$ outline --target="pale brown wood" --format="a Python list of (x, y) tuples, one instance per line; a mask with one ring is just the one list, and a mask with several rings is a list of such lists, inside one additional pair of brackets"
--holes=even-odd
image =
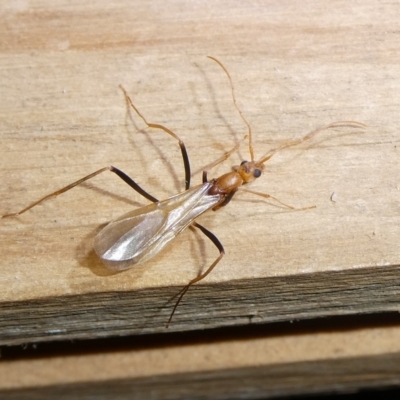
[[(96, 352), (90, 342), (63, 343), (59, 347), (39, 344), (36, 348), (30, 348), (13, 351), (5, 348), (0, 366), (1, 375), (0, 392), (3, 398), (33, 398), (73, 396), (78, 399), (91, 397), (102, 398), (131, 398), (132, 394), (141, 398), (169, 398), (173, 399), (192, 398), (267, 398), (292, 394), (346, 392), (360, 389), (399, 385), (400, 335), (397, 316), (383, 317), (378, 318), (335, 318), (328, 321), (271, 325), (254, 329), (242, 328), (230, 330), (179, 335), (157, 335), (147, 338), (143, 336), (100, 342)], [(380, 326), (374, 326), (378, 321)]]
[[(400, 127), (400, 54), (398, 10), (397, 3), (372, 1), (348, 2), (336, 0), (328, 4), (313, 0), (300, 2), (169, 2), (167, 7), (148, 2), (130, 1), (85, 3), (60, 1), (55, 4), (45, 1), (11, 2), (0, 6), (0, 136), (0, 215), (17, 211), (41, 197), (109, 164), (122, 169), (157, 198), (165, 198), (184, 189), (182, 164), (178, 144), (165, 133), (147, 130), (139, 118), (129, 119), (120, 84), (126, 88), (138, 108), (150, 122), (161, 123), (176, 132), (186, 143), (193, 170), (193, 184), (201, 182), (201, 169), (235, 145), (247, 131), (233, 106), (228, 81), (219, 67), (204, 56), (213, 55), (223, 62), (232, 76), (240, 108), (252, 126), (257, 158), (284, 141), (300, 138), (316, 128), (338, 120), (355, 120), (368, 124), (366, 131), (345, 127), (324, 132), (311, 142), (282, 152), (268, 162), (264, 175), (251, 187), (297, 207), (317, 206), (307, 211), (286, 211), (245, 193), (236, 196), (225, 209), (203, 216), (199, 222), (216, 234), (228, 253), (208, 278), (188, 291), (168, 331), (178, 331), (338, 315), (399, 310), (399, 164), (398, 147)], [(215, 247), (198, 233), (185, 232), (168, 249), (147, 264), (119, 274), (110, 274), (92, 252), (94, 234), (106, 223), (131, 209), (148, 203), (112, 174), (105, 174), (18, 217), (0, 220), (0, 345), (53, 340), (167, 332), (165, 325), (174, 302), (168, 300), (218, 256)], [(244, 143), (239, 152), (209, 173), (216, 177), (250, 156)]]

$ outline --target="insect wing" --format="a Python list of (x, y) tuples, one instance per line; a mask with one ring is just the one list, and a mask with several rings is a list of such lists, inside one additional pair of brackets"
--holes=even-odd
[(94, 249), (107, 268), (114, 270), (124, 270), (136, 264), (145, 262), (160, 251), (195, 219), (203, 213), (216, 205), (222, 198), (218, 195), (209, 196), (207, 193), (212, 184), (205, 183), (170, 198), (132, 211), (110, 223), (98, 234), (95, 240)]

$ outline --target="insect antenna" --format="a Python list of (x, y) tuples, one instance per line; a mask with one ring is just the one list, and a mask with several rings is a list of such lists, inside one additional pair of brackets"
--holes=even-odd
[(257, 164), (261, 165), (270, 159), (277, 153), (282, 150), (288, 148), (293, 147), (306, 141), (310, 140), (318, 134), (328, 129), (338, 127), (349, 127), (366, 128), (368, 125), (355, 121), (338, 121), (317, 129), (311, 132), (307, 135), (299, 139), (288, 141), (282, 144), (274, 149), (270, 150), (267, 154), (258, 161)]
[(216, 62), (223, 70), (227, 76), (230, 84), (233, 103), (239, 115), (246, 125), (248, 129), (249, 147), (249, 151), (251, 159), (251, 161), (254, 161), (254, 153), (252, 136), (252, 132), (250, 124), (244, 116), (242, 112), (239, 108), (236, 101), (235, 93), (233, 83), (230, 75), (225, 66), (217, 59), (211, 56), (206, 56), (210, 59)]

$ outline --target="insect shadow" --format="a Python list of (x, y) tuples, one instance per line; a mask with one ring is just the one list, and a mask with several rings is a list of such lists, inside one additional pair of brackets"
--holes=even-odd
[[(17, 216), (22, 214), (44, 201), (57, 196), (81, 184), (106, 171), (112, 172), (151, 203), (127, 213), (106, 225), (97, 233), (94, 243), (94, 251), (106, 267), (112, 271), (120, 271), (143, 264), (158, 254), (182, 232), (188, 227), (198, 230), (213, 243), (219, 253), (216, 259), (203, 271), (190, 281), (175, 296), (176, 300), (167, 323), (168, 327), (179, 304), (190, 287), (207, 277), (221, 260), (225, 253), (223, 245), (212, 232), (196, 221), (199, 216), (210, 210), (216, 211), (228, 204), (236, 193), (240, 192), (252, 194), (289, 210), (306, 210), (314, 207), (296, 208), (285, 203), (271, 195), (247, 189), (247, 185), (259, 178), (262, 174), (266, 163), (277, 153), (283, 150), (309, 141), (326, 129), (347, 126), (364, 129), (365, 125), (354, 121), (345, 121), (335, 122), (315, 130), (300, 138), (284, 142), (257, 160), (255, 156), (251, 126), (237, 105), (231, 76), (223, 64), (214, 57), (208, 57), (220, 66), (229, 80), (233, 105), (247, 128), (247, 135), (229, 151), (212, 163), (203, 172), (203, 182), (196, 186), (191, 187), (191, 173), (189, 157), (184, 143), (177, 134), (163, 125), (147, 121), (132, 101), (126, 90), (120, 85), (128, 105), (149, 128), (161, 130), (176, 140), (180, 149), (185, 172), (185, 190), (165, 200), (160, 201), (141, 187), (136, 181), (114, 166), (107, 166), (96, 171), (61, 189), (47, 195), (16, 213), (3, 215), (2, 218)], [(232, 171), (212, 179), (208, 179), (208, 170), (223, 162), (239, 149), (241, 142), (247, 139), (250, 161), (244, 160)]]

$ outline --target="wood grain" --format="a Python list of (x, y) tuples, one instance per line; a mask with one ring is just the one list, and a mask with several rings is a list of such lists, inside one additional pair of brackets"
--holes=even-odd
[[(193, 182), (199, 182), (202, 168), (240, 140), (247, 130), (233, 108), (228, 81), (219, 67), (204, 56), (210, 53), (222, 60), (233, 77), (240, 106), (251, 123), (257, 157), (286, 140), (299, 137), (334, 120), (357, 120), (370, 125), (364, 133), (354, 128), (342, 128), (323, 133), (312, 142), (283, 152), (269, 162), (267, 172), (251, 188), (271, 194), (298, 207), (316, 205), (313, 210), (289, 212), (269, 205), (260, 199), (242, 193), (225, 209), (207, 215), (200, 221), (218, 236), (226, 248), (227, 255), (209, 277), (190, 295), (211, 303), (211, 293), (222, 284), (230, 286), (229, 291), (216, 291), (214, 297), (224, 295), (211, 307), (179, 307), (175, 329), (219, 326), (214, 313), (223, 312), (234, 294), (242, 296), (241, 282), (248, 282), (244, 302), (235, 302), (228, 320), (222, 323), (247, 322), (243, 315), (264, 315), (268, 297), (250, 294), (262, 282), (271, 295), (270, 281), (337, 270), (351, 278), (354, 271), (368, 268), (368, 284), (381, 286), (398, 263), (399, 213), (397, 167), (399, 81), (395, 61), (383, 66), (381, 37), (389, 48), (397, 46), (396, 37), (381, 33), (398, 23), (392, 17), (387, 3), (385, 25), (375, 24), (367, 5), (359, 6), (364, 18), (339, 20), (345, 10), (339, 7), (328, 15), (310, 1), (315, 13), (302, 13), (289, 3), (248, 4), (232, 3), (222, 27), (205, 4), (191, 11), (180, 2), (172, 2), (180, 12), (176, 15), (157, 8), (150, 13), (150, 4), (141, 3), (126, 15), (123, 1), (119, 7), (81, 6), (61, 2), (49, 9), (45, 1), (24, 9), (4, 9), (1, 80), (6, 83), (1, 104), (1, 208), (3, 214), (19, 210), (37, 199), (101, 167), (112, 164), (127, 172), (156, 197), (165, 198), (183, 189), (183, 170), (178, 145), (163, 133), (146, 131), (140, 120), (127, 118), (127, 109), (118, 84), (122, 83), (147, 119), (170, 127), (186, 142), (194, 172)], [(115, 296), (141, 295), (139, 314), (145, 314), (146, 326), (155, 332), (165, 330), (163, 320), (171, 310), (164, 303), (217, 256), (214, 247), (205, 238), (186, 232), (153, 261), (121, 274), (110, 275), (91, 250), (93, 236), (106, 222), (146, 202), (114, 176), (105, 174), (17, 218), (1, 220), (2, 262), (1, 301), (12, 309), (29, 311), (30, 301), (78, 301), (85, 295), (105, 294), (103, 303), (118, 320), (132, 308), (124, 309), (114, 301)], [(210, 174), (216, 176), (248, 157), (245, 143), (239, 153)], [(365, 310), (369, 297), (359, 298), (361, 304), (344, 307), (343, 313)], [(14, 338), (20, 341), (43, 339), (44, 332)], [(208, 39), (211, 32), (221, 39), (211, 47)], [(319, 292), (311, 283), (303, 297)], [(398, 302), (389, 301), (386, 309), (398, 308)], [(303, 316), (315, 316), (314, 310), (304, 310)], [(248, 302), (255, 305), (250, 309), (239, 305)], [(371, 47), (368, 51), (359, 44), (360, 40)], [(161, 298), (154, 305), (152, 292)], [(152, 17), (144, 25), (143, 13)], [(244, 22), (256, 18), (251, 27)], [(19, 321), (10, 330), (18, 331)]]
[[(157, 198), (166, 198), (183, 190), (183, 169), (178, 144), (162, 132), (150, 131), (134, 114), (130, 119), (119, 84), (123, 85), (147, 120), (168, 126), (186, 142), (193, 171), (193, 184), (201, 182), (201, 170), (239, 142), (247, 131), (233, 106), (227, 77), (206, 55), (213, 55), (223, 62), (233, 78), (238, 104), (252, 126), (256, 158), (288, 140), (302, 137), (314, 129), (339, 120), (361, 121), (369, 126), (364, 131), (346, 126), (323, 132), (311, 142), (281, 152), (267, 163), (265, 173), (250, 188), (272, 195), (296, 207), (317, 206), (305, 211), (288, 211), (242, 192), (226, 208), (204, 215), (199, 221), (219, 237), (227, 254), (208, 278), (188, 291), (168, 331), (164, 328), (173, 304), (170, 298), (218, 256), (214, 246), (199, 234), (187, 230), (170, 247), (148, 263), (120, 274), (110, 274), (91, 250), (94, 236), (107, 222), (147, 202), (111, 174), (106, 173), (16, 218), (0, 219), (0, 345), (57, 340), (180, 331), (373, 312), (398, 311), (400, 307), (398, 276), (400, 261), (397, 241), (400, 236), (399, 169), (400, 88), (398, 3), (383, 1), (333, 1), (328, 4), (312, 0), (297, 3), (289, 1), (168, 2), (168, 7), (148, 1), (97, 1), (89, 4), (63, 0), (54, 4), (44, 0), (0, 5), (0, 215), (18, 211), (34, 201), (102, 167), (115, 164)], [(249, 157), (247, 145), (243, 143), (239, 151), (209, 174), (214, 178)]]
[(398, 317), (393, 314), (388, 316), (333, 318), (328, 320), (273, 324), (265, 326), (247, 327), (169, 335), (137, 336), (99, 341), (63, 342), (59, 345), (48, 343), (22, 349), (4, 349), (0, 372), (3, 379), (0, 383), (0, 393), (3, 398), (34, 398), (72, 396), (79, 399), (91, 397), (102, 398), (129, 398), (134, 394), (142, 399), (150, 397), (178, 399), (187, 398), (267, 398), (293, 394), (345, 392), (355, 391), (360, 388), (372, 388), (399, 385), (399, 334)]

